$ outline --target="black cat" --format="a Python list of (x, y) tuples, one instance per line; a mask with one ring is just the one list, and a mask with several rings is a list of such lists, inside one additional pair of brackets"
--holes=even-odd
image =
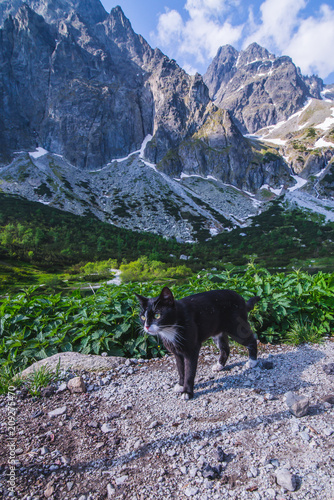
[(219, 362), (215, 366), (215, 370), (222, 370), (229, 355), (229, 349), (228, 336), (242, 345), (247, 347), (249, 352), (248, 367), (254, 367), (257, 363), (257, 342), (251, 330), (247, 317), (247, 312), (251, 310), (260, 298), (255, 296), (246, 302), (237, 292), (226, 290), (214, 290), (185, 297), (180, 300), (175, 300), (171, 290), (165, 286), (158, 298), (147, 298), (136, 294), (141, 307), (140, 317), (145, 333), (160, 336), (165, 347), (175, 355), (179, 378), (179, 383), (175, 386), (174, 390), (183, 394), (184, 399), (190, 399), (193, 395), (193, 388), (200, 348), (203, 341), (212, 336), (220, 351)]

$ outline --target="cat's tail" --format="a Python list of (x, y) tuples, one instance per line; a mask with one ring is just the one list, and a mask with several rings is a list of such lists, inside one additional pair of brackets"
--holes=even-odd
[(255, 296), (251, 298), (246, 302), (246, 308), (248, 312), (252, 310), (256, 304), (257, 302), (261, 300), (261, 297), (257, 296)]

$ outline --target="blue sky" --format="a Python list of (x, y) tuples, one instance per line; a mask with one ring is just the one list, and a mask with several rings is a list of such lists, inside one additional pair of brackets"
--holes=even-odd
[(289, 55), (305, 75), (318, 74), (327, 83), (334, 83), (334, 0), (249, 0), (120, 0), (116, 2), (109, 0), (100, 0), (108, 12), (117, 5), (121, 6), (125, 14), (129, 19), (135, 32), (141, 34), (153, 48), (158, 46), (165, 54), (174, 59), (189, 73), (199, 72), (203, 74), (221, 45), (230, 44), (239, 50), (246, 48), (251, 42), (256, 42), (265, 47), (276, 55)]

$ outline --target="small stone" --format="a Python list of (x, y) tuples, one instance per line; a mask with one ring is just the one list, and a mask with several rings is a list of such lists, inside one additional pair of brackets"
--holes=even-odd
[(256, 477), (259, 475), (259, 470), (255, 466), (251, 466), (249, 470), (250, 475), (255, 478)]
[(275, 499), (276, 497), (276, 493), (274, 489), (272, 488), (268, 488), (266, 491), (267, 498), (270, 499)]
[(325, 428), (323, 431), (323, 432), (327, 437), (331, 436), (334, 432), (334, 429), (332, 428)]
[(107, 496), (108, 500), (113, 498), (113, 497), (116, 492), (115, 488), (113, 488), (113, 487), (109, 482), (107, 485)]
[(71, 459), (69, 457), (65, 456), (61, 456), (60, 461), (61, 459), (62, 464), (66, 465), (70, 465), (71, 461)]
[(198, 471), (198, 468), (194, 466), (190, 468), (189, 472), (189, 476), (194, 478), (196, 475)]
[(67, 490), (68, 492), (71, 491), (72, 488), (74, 484), (74, 482), (70, 481), (66, 483)]
[(62, 382), (64, 383), (61, 383), (56, 392), (63, 392), (67, 389), (67, 385), (66, 382)]
[(38, 418), (40, 416), (44, 415), (44, 412), (42, 410), (38, 410), (36, 411), (31, 414), (31, 418)]
[(41, 390), (41, 397), (49, 397), (54, 394), (55, 390), (54, 387), (50, 386), (47, 386)]
[(299, 433), (301, 438), (306, 442), (309, 442), (311, 438), (310, 437), (308, 433), (309, 432), (303, 431), (302, 431)]
[(47, 485), (45, 490), (44, 491), (44, 496), (47, 498), (51, 497), (53, 495), (54, 491), (54, 487), (52, 482), (49, 482)]
[(67, 410), (67, 407), (65, 406), (58, 408), (49, 412), (48, 411), (48, 416), (51, 418), (59, 416), (65, 414)]
[(296, 476), (290, 473), (287, 469), (283, 468), (282, 469), (278, 469), (275, 474), (276, 476), (277, 484), (278, 484), (287, 490), (291, 491), (295, 491), (297, 487), (297, 480)]
[(212, 480), (217, 478), (219, 475), (220, 471), (215, 467), (209, 466), (211, 465), (206, 465), (203, 470), (202, 472), (202, 476), (205, 478)]
[(99, 426), (98, 422), (94, 421), (89, 421), (87, 425), (90, 427), (94, 428), (98, 428), (98, 424)]
[(154, 421), (147, 427), (150, 429), (152, 429), (158, 427), (160, 425), (158, 421)]
[(334, 363), (330, 363), (328, 364), (323, 366), (323, 368), (324, 372), (328, 375), (334, 375)]
[(334, 405), (334, 394), (329, 394), (329, 395), (324, 397), (322, 401), (328, 403), (332, 405)]
[(106, 433), (113, 432), (115, 429), (112, 425), (108, 423), (104, 423), (101, 427), (101, 431), (104, 433)]
[(189, 497), (196, 495), (198, 492), (199, 491), (198, 488), (194, 487), (187, 487), (185, 490), (185, 494), (188, 498)]
[(272, 394), (271, 393), (267, 393), (266, 396), (265, 396), (268, 401), (270, 401), (275, 400), (275, 396)]
[(45, 446), (43, 446), (40, 451), (41, 456), (42, 455), (45, 455), (49, 453), (50, 452), (49, 449)]
[(227, 456), (224, 452), (222, 448), (219, 445), (214, 452), (214, 458), (219, 462), (223, 462), (227, 460)]
[(67, 388), (69, 389), (72, 394), (75, 393), (85, 393), (86, 391), (86, 386), (82, 376), (78, 376), (80, 377), (75, 377), (69, 380), (67, 384)]
[(123, 475), (123, 476), (116, 478), (115, 481), (116, 485), (121, 485), (128, 479), (128, 475)]
[(259, 364), (260, 364), (260, 368), (263, 369), (269, 370), (273, 369), (274, 365), (273, 362), (264, 360), (261, 360)]
[(109, 414), (108, 415), (107, 420), (110, 421), (114, 419), (120, 418), (121, 414), (117, 412), (113, 412)]
[(142, 440), (140, 439), (138, 440), (134, 443), (133, 449), (134, 448), (136, 450), (141, 446), (142, 442)]
[(286, 403), (291, 413), (295, 415), (295, 416), (299, 418), (304, 416), (307, 414), (309, 407), (309, 399), (303, 396), (299, 396), (290, 391), (290, 392), (286, 393)]

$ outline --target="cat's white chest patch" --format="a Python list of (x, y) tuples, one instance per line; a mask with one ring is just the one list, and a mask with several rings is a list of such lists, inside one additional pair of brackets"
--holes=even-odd
[(179, 335), (178, 331), (177, 330), (174, 326), (169, 326), (171, 327), (166, 327), (160, 328), (158, 334), (164, 339), (173, 344), (175, 344)]

